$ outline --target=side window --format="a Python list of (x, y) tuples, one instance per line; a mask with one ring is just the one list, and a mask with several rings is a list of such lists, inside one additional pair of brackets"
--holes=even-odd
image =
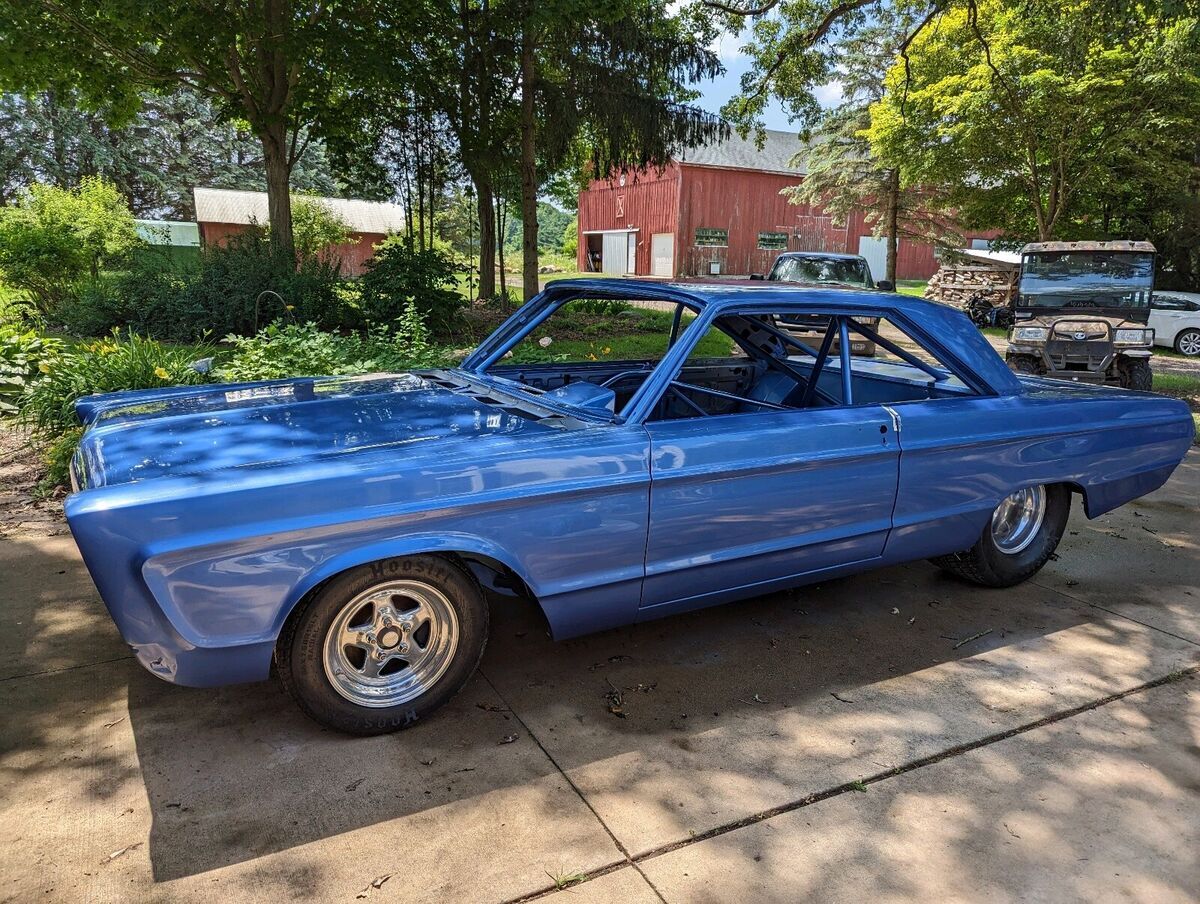
[[(651, 421), (738, 414), (758, 414), (799, 409), (886, 404), (972, 395), (972, 390), (925, 346), (887, 318), (774, 311), (728, 315), (716, 319), (654, 409)], [(845, 322), (849, 352), (843, 355), (841, 326)], [(843, 366), (849, 360), (848, 375)]]
[[(859, 318), (850, 318), (850, 323), (864, 327), (862, 332), (855, 331), (854, 339), (867, 339), (871, 348), (867, 352), (851, 355), (851, 367), (855, 377), (855, 402), (873, 400), (869, 397), (878, 393), (878, 387), (870, 385), (872, 381), (901, 381), (929, 389), (928, 395), (913, 394), (911, 398), (932, 398), (947, 395), (973, 394), (969, 387), (948, 368), (938, 357), (901, 327), (886, 318)], [(906, 401), (908, 398), (892, 398), (891, 401)], [(859, 393), (860, 376), (864, 392)], [(898, 390), (892, 389), (893, 395), (899, 394)]]

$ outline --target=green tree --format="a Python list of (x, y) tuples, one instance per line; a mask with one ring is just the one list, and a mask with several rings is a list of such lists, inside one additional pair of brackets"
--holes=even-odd
[(573, 259), (576, 257), (578, 248), (578, 215), (571, 218), (564, 228), (561, 239), (561, 250), (563, 254)]
[[(72, 94), (44, 91), (28, 96), (16, 94), (0, 95), (0, 205), (10, 203), (20, 191), (40, 182), (65, 187), (75, 186), (83, 176), (96, 175), (116, 184), (138, 217), (194, 219), (193, 189), (196, 185), (264, 191), (266, 186), (261, 144), (241, 123), (221, 121), (213, 101), (194, 91), (182, 89), (168, 94), (144, 93), (137, 114), (129, 121), (107, 109), (92, 110), (80, 105)], [(295, 191), (329, 195), (344, 191), (343, 177), (335, 176), (321, 141), (310, 141), (292, 169), (291, 184)]]
[(899, 167), (882, 162), (872, 151), (868, 137), (871, 105), (885, 97), (885, 80), (913, 24), (908, 17), (893, 10), (884, 10), (869, 24), (840, 40), (834, 51), (834, 69), (841, 87), (842, 103), (820, 115), (814, 129), (815, 140), (792, 161), (806, 169), (804, 182), (784, 192), (794, 203), (819, 207), (844, 224), (857, 210), (863, 210), (876, 236), (886, 239), (886, 279), (895, 282), (898, 244), (901, 238), (942, 242), (950, 232), (934, 191), (901, 186)]
[(721, 120), (689, 104), (697, 96), (687, 85), (723, 72), (719, 60), (707, 45), (708, 29), (692, 29), (693, 22), (673, 13), (662, 0), (610, 0), (606, 3), (581, 3), (576, 0), (517, 2), (520, 103), (519, 124), (523, 291), (526, 300), (538, 292), (539, 217), (538, 199), (544, 179), (538, 173), (558, 171), (569, 161), (579, 136), (587, 134), (594, 172), (665, 163), (673, 153), (728, 133)]
[(282, 249), (292, 248), (290, 177), (308, 138), (324, 131), (337, 133), (346, 98), (353, 96), (354, 78), (346, 73), (372, 65), (371, 37), (404, 25), (402, 9), (380, 3), (330, 4), (320, 0), (265, 0), (247, 5), (198, 3), (193, 0), (0, 0), (0, 87), (20, 91), (76, 89), (87, 104), (132, 116), (145, 90), (167, 91), (186, 85), (212, 99), (223, 119), (244, 121), (261, 146), (272, 232)]
[(51, 312), (79, 280), (87, 276), (96, 277), (102, 269), (122, 262), (140, 243), (132, 214), (115, 185), (94, 177), (85, 177), (76, 190), (36, 184), (13, 206), (0, 209), (0, 277), (11, 286), (29, 292), (43, 314)]
[(915, 39), (887, 78), (887, 93), (872, 109), (870, 143), (877, 156), (901, 170), (903, 185), (941, 189), (966, 225), (999, 228), (1012, 237), (1073, 238), (1104, 233), (1104, 212), (1116, 194), (1169, 184), (1182, 193), (1195, 162), (1195, 124), (1200, 115), (1200, 31), (1194, 18), (1170, 18), (1145, 7), (1114, 6), (1095, 0), (1015, 5), (995, 0), (981, 0), (968, 9), (949, 9)]
[(292, 200), (292, 212), (294, 247), (297, 258), (303, 261), (319, 259), (330, 246), (344, 244), (350, 240), (352, 232), (347, 223), (335, 212), (315, 198), (300, 196)]

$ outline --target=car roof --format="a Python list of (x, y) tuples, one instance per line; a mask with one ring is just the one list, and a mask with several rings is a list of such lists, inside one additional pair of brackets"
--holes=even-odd
[[(744, 309), (749, 304), (820, 313), (829, 311), (887, 316), (894, 312), (935, 345), (941, 346), (949, 359), (956, 359), (999, 395), (1021, 393), (1022, 385), (963, 311), (921, 297), (881, 291), (814, 287), (773, 281), (701, 282), (673, 282), (624, 278), (579, 278), (553, 281), (530, 304), (540, 308), (582, 298), (679, 303), (718, 315), (724, 310)], [(504, 343), (505, 327), (501, 327), (462, 364), (468, 369), (485, 358), (495, 344)]]
[(683, 281), (673, 282), (625, 278), (580, 278), (554, 281), (546, 285), (545, 293), (598, 296), (616, 299), (679, 302), (698, 308), (742, 307), (748, 302), (804, 308), (830, 306), (870, 309), (888, 309), (908, 311), (915, 320), (935, 309), (961, 316), (956, 309), (918, 297), (865, 289), (849, 289), (843, 286), (823, 287), (779, 281), (734, 279), (717, 281)]

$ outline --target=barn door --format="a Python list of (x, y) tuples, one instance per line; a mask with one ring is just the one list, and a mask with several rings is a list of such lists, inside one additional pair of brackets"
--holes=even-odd
[(671, 232), (664, 234), (653, 234), (652, 239), (652, 275), (662, 277), (674, 277), (674, 236)]
[(623, 274), (627, 272), (628, 256), (628, 233), (622, 232), (607, 232), (603, 234), (602, 257), (602, 272), (609, 274)]

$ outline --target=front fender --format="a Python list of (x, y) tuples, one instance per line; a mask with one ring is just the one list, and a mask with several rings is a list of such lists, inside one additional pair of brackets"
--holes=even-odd
[(168, 621), (189, 644), (209, 648), (237, 646), (274, 642), (288, 616), (302, 599), (317, 586), (340, 573), (362, 564), (405, 555), (446, 552), (474, 553), (498, 560), (523, 579), (535, 595), (539, 590), (518, 558), (491, 540), (461, 532), (410, 535), (369, 540), (353, 536), (327, 537), (315, 542), (297, 539), (289, 543), (256, 542), (253, 547), (185, 548), (150, 556), (142, 565), (143, 579)]
[(455, 532), (446, 534), (427, 534), (382, 540), (348, 550), (328, 560), (296, 584), (281, 607), (273, 625), (276, 637), (296, 606), (318, 586), (345, 571), (365, 564), (404, 556), (437, 553), (477, 554), (498, 561), (522, 579), (536, 597), (537, 589), (526, 569), (511, 553), (488, 539), (468, 534)]

